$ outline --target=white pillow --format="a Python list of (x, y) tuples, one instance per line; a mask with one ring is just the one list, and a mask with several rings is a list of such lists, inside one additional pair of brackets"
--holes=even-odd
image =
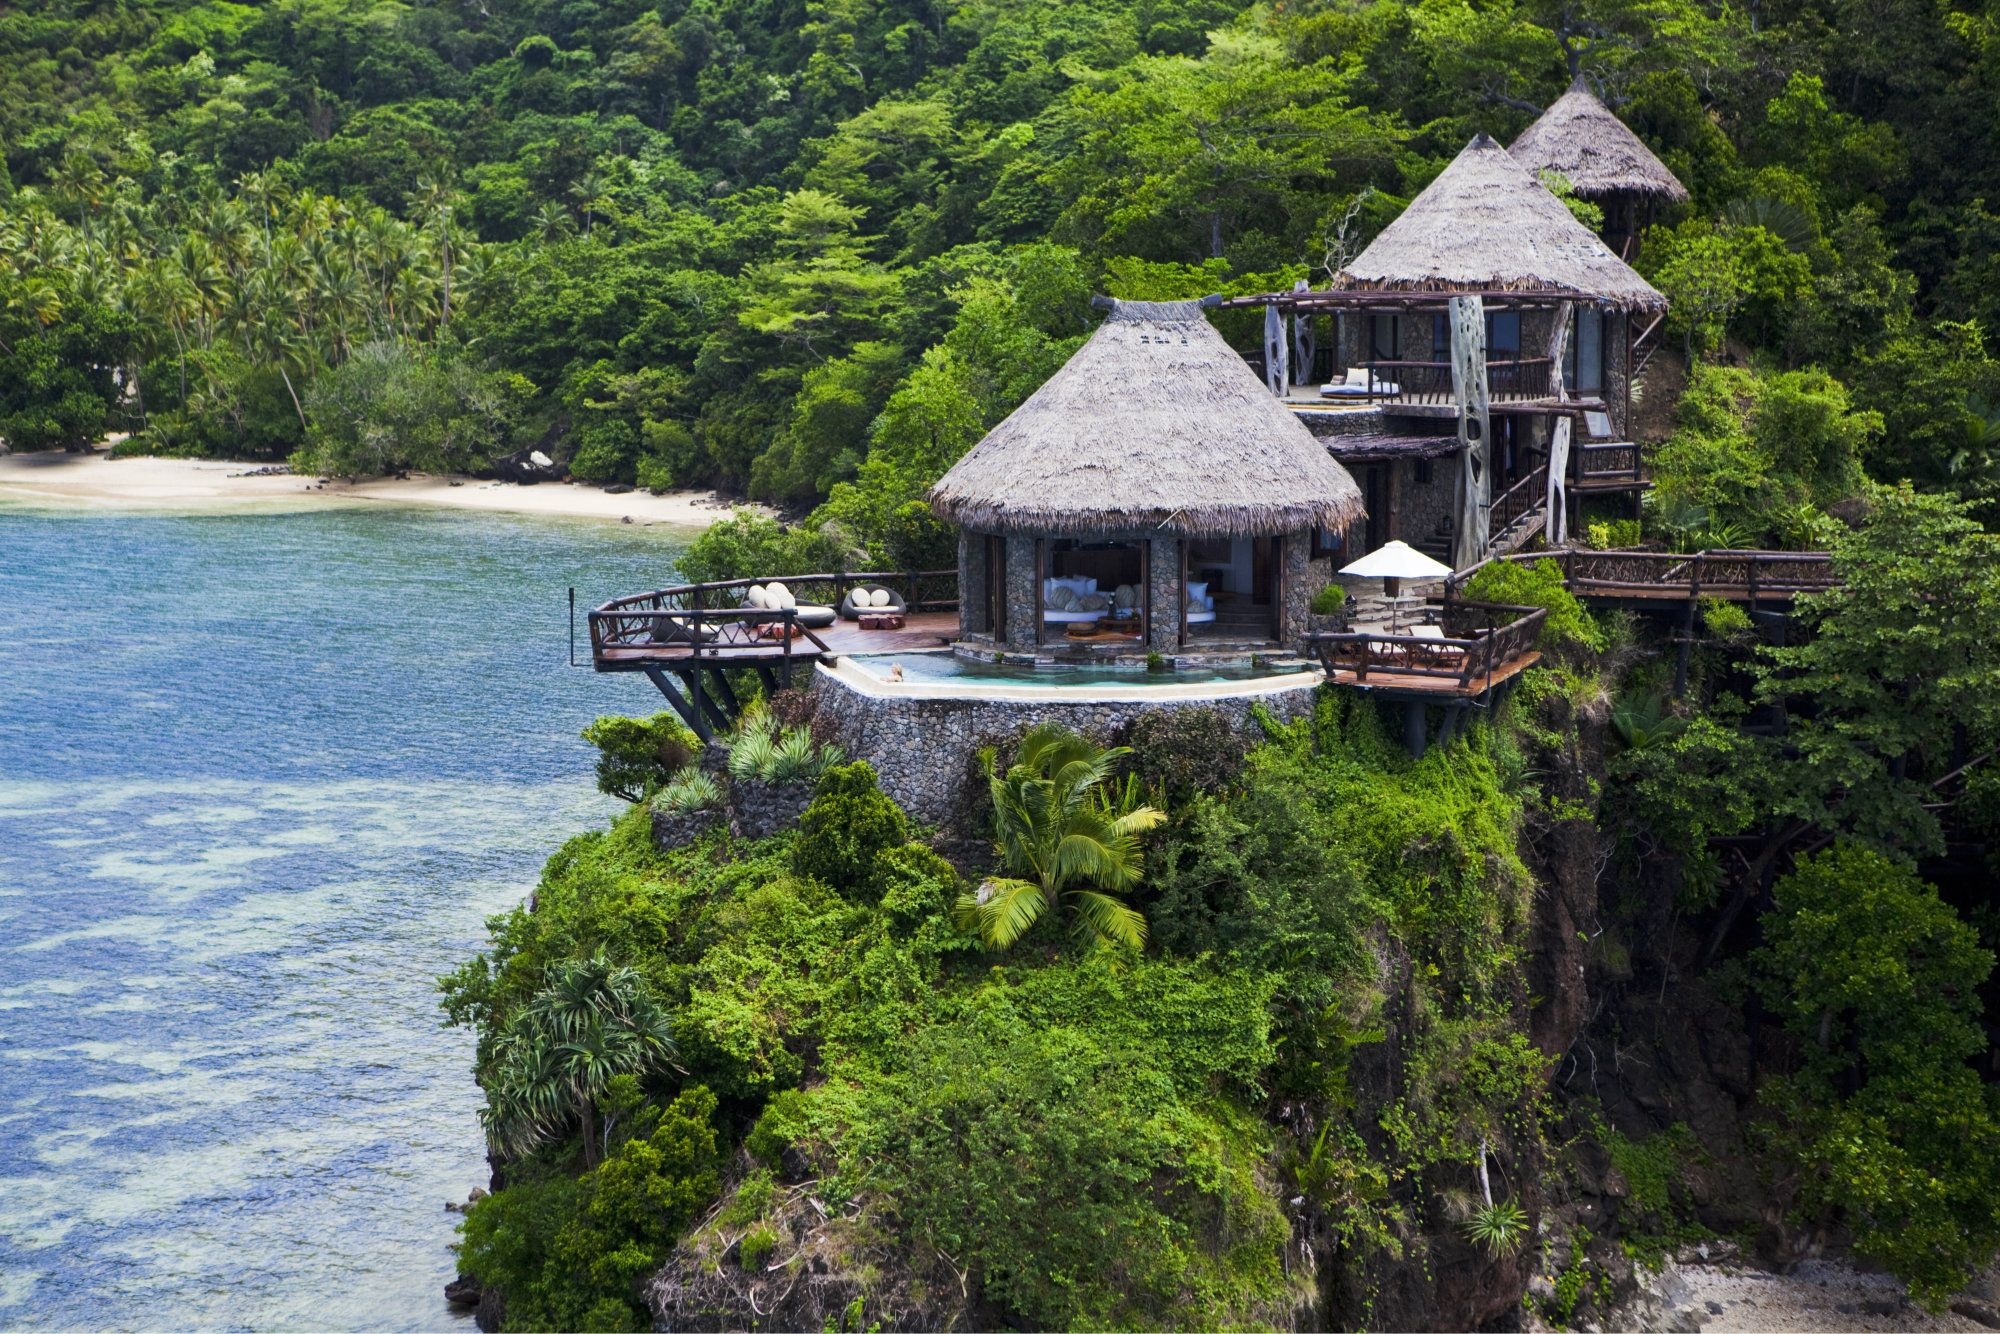
[(1109, 609), (1110, 601), (1104, 593), (1091, 592), (1077, 598), (1075, 609), (1079, 611), (1101, 611)]
[(893, 599), (891, 593), (885, 589), (877, 588), (870, 596), (870, 606), (878, 608), (885, 608), (891, 605)]
[(1199, 603), (1206, 600), (1208, 584), (1205, 580), (1201, 582), (1190, 582), (1185, 586), (1189, 597), (1193, 602)]
[(746, 604), (752, 607), (765, 608), (769, 606), (768, 598), (765, 588), (760, 585), (752, 585), (748, 590), (746, 596)]
[(774, 581), (765, 587), (766, 605), (775, 609), (782, 609), (796, 606), (796, 601), (785, 584)]
[(1078, 594), (1067, 585), (1059, 583), (1050, 593), (1045, 600), (1048, 607), (1059, 612), (1073, 610)]

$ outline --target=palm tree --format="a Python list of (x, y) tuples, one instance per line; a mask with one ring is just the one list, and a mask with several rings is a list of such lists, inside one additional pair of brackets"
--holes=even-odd
[(1073, 932), (1080, 938), (1140, 947), (1147, 933), (1143, 916), (1116, 897), (1137, 887), (1143, 878), (1143, 857), (1137, 837), (1166, 818), (1160, 810), (1137, 802), (1133, 784), (1111, 793), (1112, 770), (1129, 748), (1100, 749), (1059, 725), (1042, 724), (1024, 736), (1015, 764), (1002, 775), (989, 752), (984, 758), (995, 814), (997, 852), (1008, 875), (990, 877), (958, 901), (955, 915), (962, 929), (975, 930), (989, 947), (1007, 949), (1058, 904), (1068, 908)]
[(497, 1040), (488, 1106), (481, 1114), (491, 1142), (501, 1152), (518, 1155), (559, 1134), (573, 1122), (581, 1129), (586, 1166), (594, 1166), (603, 1153), (596, 1127), (596, 1102), (614, 1076), (639, 1075), (673, 1062), (677, 1055), (666, 1014), (636, 970), (613, 964), (601, 950), (589, 958), (554, 965), (546, 984), (510, 1021)]
[(577, 203), (583, 214), (585, 237), (591, 234), (594, 215), (603, 211), (609, 202), (610, 182), (601, 172), (593, 168), (587, 171), (569, 187), (568, 193)]

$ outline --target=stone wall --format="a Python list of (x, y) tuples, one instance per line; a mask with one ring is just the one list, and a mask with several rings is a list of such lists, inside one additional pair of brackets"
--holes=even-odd
[(1232, 696), (1177, 695), (1162, 699), (1076, 697), (1081, 693), (1046, 687), (1019, 691), (1011, 698), (925, 698), (911, 695), (867, 693), (823, 667), (816, 670), (814, 686), (820, 718), (832, 721), (838, 742), (850, 758), (867, 760), (877, 771), (882, 788), (916, 818), (951, 828), (979, 794), (975, 782), (976, 751), (987, 744), (1004, 746), (1036, 722), (1055, 721), (1103, 743), (1141, 714), (1158, 709), (1214, 708), (1235, 720), (1248, 736), (1254, 730), (1251, 705), (1260, 701), (1275, 717), (1289, 722), (1310, 712), (1319, 674), (1302, 672), (1299, 685)]

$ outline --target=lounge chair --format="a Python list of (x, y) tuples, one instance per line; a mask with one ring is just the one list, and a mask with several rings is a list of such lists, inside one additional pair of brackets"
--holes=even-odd
[(773, 581), (766, 585), (752, 585), (746, 592), (745, 606), (751, 608), (794, 611), (796, 623), (807, 628), (818, 629), (832, 626), (838, 617), (835, 609), (829, 606), (799, 603), (782, 581)]
[(1364, 368), (1350, 368), (1342, 381), (1323, 385), (1319, 394), (1324, 398), (1394, 396), (1400, 393), (1400, 387), (1392, 382), (1378, 378), (1374, 380), (1372, 390), (1368, 371)]
[(892, 613), (903, 614), (907, 612), (907, 601), (893, 590), (878, 585), (874, 586), (856, 586), (840, 601), (839, 617), (857, 622), (863, 614), (878, 613)]

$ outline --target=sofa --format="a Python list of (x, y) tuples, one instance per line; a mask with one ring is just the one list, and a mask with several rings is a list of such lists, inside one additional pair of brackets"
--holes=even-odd
[[(1321, 387), (1320, 394), (1322, 398), (1371, 397), (1369, 373), (1365, 367), (1348, 369), (1342, 381), (1326, 384)], [(1392, 397), (1400, 393), (1399, 385), (1378, 377), (1373, 383), (1372, 395)]]
[(749, 608), (776, 610), (792, 609), (795, 613), (796, 624), (807, 628), (818, 629), (832, 626), (836, 619), (835, 609), (828, 606), (799, 603), (787, 587), (780, 581), (773, 581), (765, 585), (753, 585), (747, 590), (744, 605)]
[(893, 590), (879, 586), (856, 586), (841, 600), (838, 614), (844, 619), (857, 622), (862, 614), (883, 613), (907, 613), (907, 601)]
[(1094, 623), (1109, 613), (1112, 607), (1112, 597), (1098, 591), (1096, 577), (1045, 577), (1042, 586), (1043, 621), (1050, 624)]

